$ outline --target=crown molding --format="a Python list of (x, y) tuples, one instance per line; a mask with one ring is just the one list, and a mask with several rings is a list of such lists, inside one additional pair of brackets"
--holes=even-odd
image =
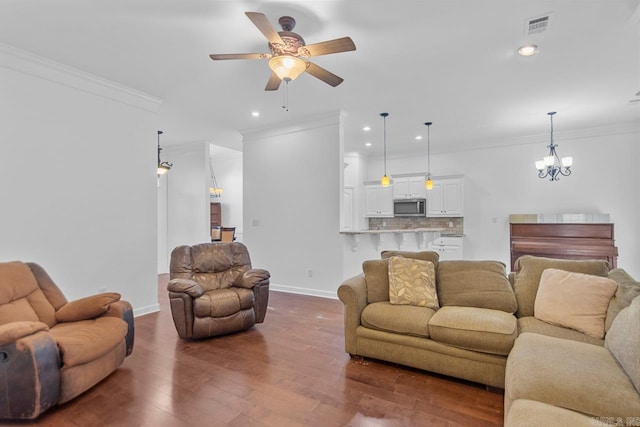
[(0, 43), (0, 67), (26, 74), (66, 86), (151, 112), (157, 113), (162, 100), (147, 94), (83, 71), (8, 45)]
[(243, 143), (255, 140), (271, 137), (290, 134), (329, 126), (340, 125), (345, 114), (342, 110), (335, 110), (329, 112), (300, 118), (295, 121), (270, 125), (258, 128), (239, 130), (243, 138)]

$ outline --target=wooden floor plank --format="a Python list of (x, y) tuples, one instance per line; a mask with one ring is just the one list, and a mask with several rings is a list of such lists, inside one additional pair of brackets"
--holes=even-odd
[(186, 341), (178, 338), (170, 313), (166, 289), (167, 276), (162, 274), (159, 278), (160, 312), (137, 317), (134, 351), (119, 369), (102, 382), (72, 401), (48, 411), (36, 420), (2, 425), (69, 426), (261, 426), (501, 426), (503, 417), (503, 396), (500, 391), (487, 391), (483, 386), (414, 369), (368, 359), (351, 359), (344, 349), (342, 304), (336, 300), (271, 291), (266, 321), (244, 332), (206, 340)]

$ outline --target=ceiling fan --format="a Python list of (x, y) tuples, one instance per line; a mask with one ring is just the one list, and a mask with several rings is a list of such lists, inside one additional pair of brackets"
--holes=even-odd
[(277, 32), (263, 13), (255, 12), (245, 12), (246, 15), (267, 39), (271, 53), (217, 54), (211, 54), (210, 58), (214, 60), (245, 59), (268, 59), (270, 68), (272, 72), (265, 88), (268, 91), (274, 91), (278, 89), (282, 81), (292, 81), (305, 71), (313, 76), (334, 87), (342, 83), (343, 79), (327, 70), (311, 62), (307, 58), (323, 55), (355, 50), (355, 45), (349, 36), (313, 44), (306, 46), (302, 37), (292, 31), (295, 26), (295, 18), (284, 16), (278, 19), (283, 31)]

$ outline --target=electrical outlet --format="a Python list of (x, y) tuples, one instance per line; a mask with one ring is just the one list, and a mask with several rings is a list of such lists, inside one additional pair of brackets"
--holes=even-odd
[(492, 217), (492, 223), (495, 223), (493, 224), (497, 223), (497, 217)]
[(448, 224), (449, 228), (453, 228), (453, 222), (451, 221), (450, 220)]
[(310, 267), (307, 272), (309, 278), (311, 278), (313, 275), (313, 271)]
[(260, 223), (259, 219), (252, 219), (251, 225), (254, 226), (259, 226), (260, 224)]
[(383, 221), (382, 223), (383, 227), (387, 225), (386, 222), (387, 221)]

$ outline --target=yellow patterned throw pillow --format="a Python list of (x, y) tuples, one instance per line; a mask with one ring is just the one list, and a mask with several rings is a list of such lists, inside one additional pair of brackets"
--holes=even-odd
[(391, 304), (422, 306), (438, 310), (439, 306), (435, 281), (436, 276), (435, 271), (435, 267), (432, 262), (394, 256), (389, 258), (389, 300)]

